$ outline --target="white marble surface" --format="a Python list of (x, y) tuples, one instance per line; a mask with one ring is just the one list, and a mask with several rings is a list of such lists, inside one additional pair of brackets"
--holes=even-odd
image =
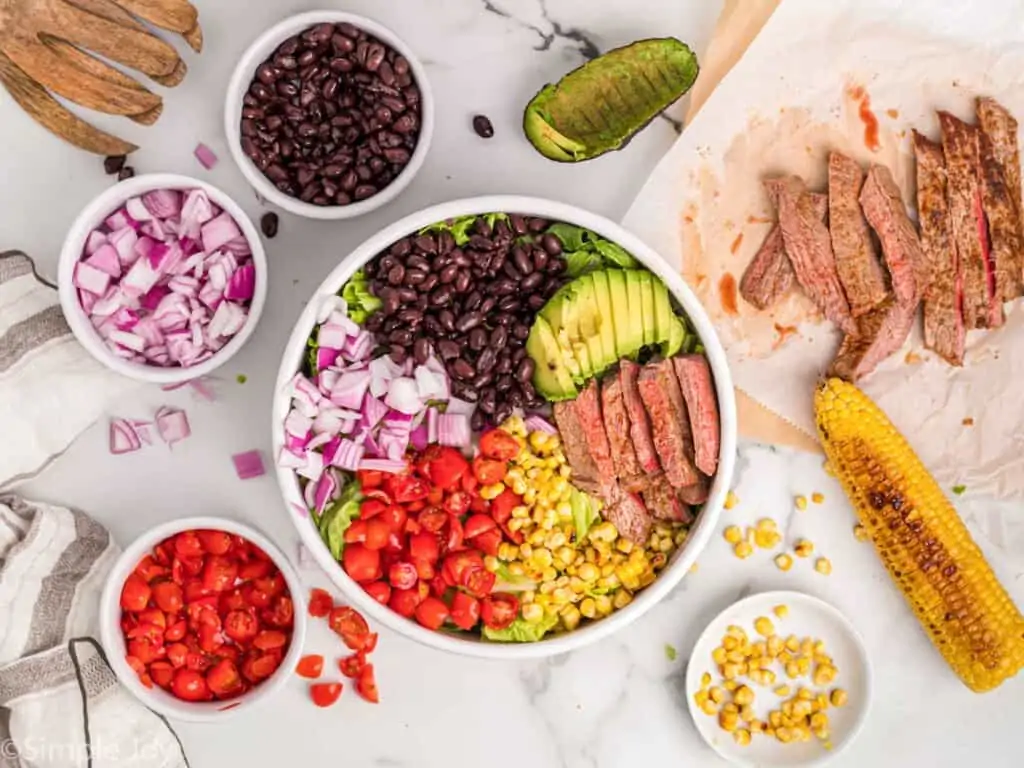
[[(783, 575), (764, 552), (742, 563), (718, 537), (700, 559), (700, 567), (666, 601), (629, 629), (594, 647), (542, 663), (501, 664), (447, 657), (384, 631), (376, 659), (383, 704), (368, 707), (348, 692), (332, 710), (315, 710), (298, 678), (269, 705), (217, 727), (179, 726), (193, 765), (307, 765), (519, 768), (631, 768), (638, 765), (722, 765), (700, 741), (686, 711), (681, 685), (688, 651), (707, 620), (742, 594), (779, 587), (804, 590), (833, 602), (861, 628), (875, 665), (876, 699), (863, 735), (835, 766), (1020, 766), (1015, 728), (1024, 709), (1024, 681), (1016, 680), (981, 698), (966, 691), (934, 652), (868, 546), (853, 540), (852, 516), (835, 483), (822, 472), (820, 459), (747, 446), (742, 453), (736, 489), (742, 502), (724, 520), (746, 524), (768, 514), (779, 520), (789, 540), (806, 534), (835, 565), (832, 577), (817, 576), (806, 561)], [(518, 192), (556, 197), (617, 218), (674, 136), (672, 124), (659, 119), (626, 150), (577, 167), (548, 163), (527, 146), (518, 126), (522, 105), (537, 88), (580, 62), (582, 55), (642, 37), (673, 34), (704, 50), (720, 5), (711, 1), (459, 0), (352, 0), (343, 7), (375, 17), (405, 36), (426, 62), (437, 99), (438, 121), (434, 147), (421, 174), (401, 198), (381, 212), (353, 222), (317, 223), (282, 215), (281, 232), (267, 247), (273, 272), (267, 309), (253, 340), (223, 373), (217, 403), (191, 403), (189, 393), (149, 393), (118, 411), (131, 416), (161, 402), (188, 403), (195, 435), (168, 456), (157, 451), (117, 458), (107, 454), (105, 426), (92, 429), (42, 476), (22, 486), (26, 494), (81, 507), (101, 519), (123, 542), (161, 520), (194, 513), (224, 513), (250, 519), (292, 552), (296, 540), (271, 478), (237, 481), (228, 458), (233, 451), (269, 446), (269, 403), (279, 352), (309, 292), (352, 247), (385, 223), (428, 204), (483, 192)], [(229, 159), (220, 130), (223, 92), (236, 57), (259, 31), (285, 15), (319, 5), (292, 0), (200, 0), (208, 51), (190, 59), (191, 76), (167, 98), (166, 114), (154, 129), (115, 123), (144, 147), (131, 161), (141, 171), (176, 171), (200, 176), (230, 191), (255, 218), (262, 210)], [(36, 257), (44, 273), (53, 274), (62, 234), (80, 207), (109, 183), (96, 159), (62, 145), (38, 129), (0, 92), (0, 178), (0, 248), (19, 247)], [(1020, 604), (1024, 602), (1023, 567), (992, 551), (995, 565)], [(493, 118), (497, 137), (485, 143), (472, 133), (469, 117), (479, 111)], [(191, 156), (201, 139), (223, 158), (217, 169), (206, 173)], [(792, 511), (793, 495), (824, 491), (827, 501), (804, 512)], [(309, 639), (309, 649), (329, 653), (335, 646), (324, 627), (316, 626)], [(679, 649), (678, 661), (665, 658), (666, 642)], [(309, 582), (327, 585), (320, 573), (306, 571)]]

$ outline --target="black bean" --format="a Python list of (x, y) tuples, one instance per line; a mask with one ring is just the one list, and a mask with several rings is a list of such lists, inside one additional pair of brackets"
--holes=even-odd
[(471, 283), (471, 275), (465, 270), (457, 272), (454, 284), (456, 289), (460, 293), (465, 293), (468, 289)]
[(493, 373), (486, 373), (478, 374), (471, 383), (475, 388), (480, 389), (487, 387), (492, 384), (494, 378)]
[(559, 256), (562, 252), (562, 244), (558, 237), (551, 233), (547, 233), (541, 238), (540, 243), (544, 250), (551, 256)]
[(530, 232), (535, 233), (543, 232), (545, 230), (550, 226), (550, 222), (545, 219), (536, 217), (528, 219), (528, 228)]
[(516, 380), (522, 384), (531, 381), (533, 376), (535, 367), (532, 358), (526, 355), (520, 362), (516, 370)]
[(112, 175), (119, 173), (125, 165), (126, 159), (126, 155), (119, 155), (115, 156), (109, 156), (104, 159), (104, 169), (106, 174)]
[(403, 303), (411, 303), (416, 301), (418, 294), (416, 290), (406, 287), (401, 287), (396, 289), (396, 293)]
[(495, 371), (500, 374), (510, 374), (514, 366), (511, 357), (507, 351), (503, 351), (503, 353), (499, 358), (498, 362), (495, 368)]
[[(447, 231), (443, 231), (438, 234), (437, 243), (437, 249), (440, 254), (451, 254), (455, 248), (455, 241), (453, 235)], [(464, 264), (457, 262), (453, 254), (453, 261), (461, 266), (468, 266), (468, 264)]]
[(547, 266), (546, 272), (549, 274), (560, 274), (566, 270), (566, 262), (562, 259), (552, 259)]
[(508, 338), (507, 329), (502, 326), (497, 326), (491, 333), (489, 339), (490, 346), (497, 351), (502, 350), (505, 346)]
[(513, 281), (518, 281), (523, 277), (513, 262), (509, 261), (505, 261), (502, 265), (501, 268), (504, 274)]
[[(455, 264), (462, 268), (470, 267), (474, 261), (459, 248), (452, 248), (449, 254)], [(441, 238), (449, 234), (447, 233), (442, 233)], [(454, 243), (453, 238), (452, 241)]]
[(455, 320), (455, 329), (460, 333), (465, 333), (479, 326), (483, 319), (482, 315), (478, 312), (467, 312)]
[(399, 345), (406, 347), (412, 343), (413, 337), (412, 331), (407, 328), (401, 328), (392, 332), (389, 336), (389, 341), (394, 345)]
[(450, 360), (458, 358), (461, 350), (458, 344), (450, 340), (442, 340), (437, 342), (437, 349), (443, 360)]
[(485, 329), (478, 327), (471, 330), (468, 336), (468, 344), (471, 350), (475, 351), (479, 351), (485, 348), (488, 343), (488, 335)]
[(495, 283), (495, 292), (499, 295), (506, 295), (514, 293), (518, 290), (516, 284), (513, 280), (506, 277), (501, 277)]
[(469, 380), (475, 377), (476, 371), (472, 364), (463, 358), (459, 357), (454, 360), (450, 367), (452, 373), (457, 377), (463, 380)]
[(482, 235), (475, 234), (470, 237), (470, 239), (468, 243), (469, 247), (481, 251), (488, 251), (494, 248), (494, 243), (486, 237)]
[(369, 198), (377, 193), (377, 188), (371, 184), (366, 184), (357, 186), (353, 193), (354, 198), (357, 200), (361, 200)]
[(491, 347), (486, 347), (480, 354), (477, 360), (477, 370), (480, 372), (486, 372), (491, 370), (497, 362), (497, 352)]
[(479, 136), (483, 138), (491, 138), (494, 134), (493, 126), (489, 118), (483, 115), (475, 115), (472, 122), (474, 130), (477, 134)]
[(396, 315), (397, 319), (402, 322), (414, 327), (418, 326), (423, 321), (423, 311), (415, 307), (410, 307), (399, 311)]
[(455, 279), (458, 273), (458, 266), (454, 264), (449, 264), (442, 269), (439, 274), (439, 281), (444, 284), (452, 283)]
[[(508, 392), (514, 385), (514, 380), (507, 372), (503, 372), (498, 379), (495, 386), (498, 392)], [(498, 362), (499, 363), (495, 370), (497, 371), (502, 367), (501, 362), (507, 362), (510, 366), (511, 362), (508, 358)]]
[(512, 312), (519, 309), (520, 304), (518, 296), (506, 296), (499, 300), (497, 305), (499, 309), (505, 312)]
[(413, 347), (413, 352), (414, 360), (418, 366), (426, 363), (432, 353), (432, 344), (427, 338), (421, 337), (415, 340)]
[(523, 215), (519, 214), (510, 214), (509, 218), (513, 231), (518, 235), (526, 234), (528, 230), (527, 221)]
[(444, 306), (450, 303), (452, 298), (452, 290), (449, 286), (442, 285), (434, 290), (431, 294), (430, 297), (431, 304), (435, 306)]
[(527, 305), (531, 310), (535, 311), (539, 310), (547, 303), (547, 299), (543, 295), (537, 294), (530, 295), (527, 300)]
[(389, 270), (387, 277), (388, 282), (395, 286), (399, 285), (403, 282), (405, 275), (405, 269), (401, 264), (397, 264)]
[(511, 332), (513, 337), (524, 341), (528, 338), (530, 330), (527, 325), (521, 323), (517, 323), (513, 325)]
[(442, 327), (447, 333), (455, 333), (455, 314), (448, 309), (442, 309), (438, 314), (438, 319)]
[(501, 405), (495, 410), (494, 419), (496, 424), (502, 424), (511, 414), (514, 408), (507, 402)]
[(421, 291), (428, 292), (432, 290), (438, 283), (438, 275), (433, 273), (428, 273), (426, 277), (419, 287)]
[(494, 388), (488, 388), (481, 391), (480, 400), (478, 406), (480, 411), (487, 414), (493, 414), (497, 404), (497, 394)]
[[(407, 264), (410, 268), (414, 268), (426, 272), (428, 272), (431, 268), (430, 262), (419, 253), (412, 253), (407, 260)], [(408, 253), (411, 247), (408, 240), (403, 241), (408, 247), (405, 253)]]
[(496, 306), (496, 300), (492, 297), (488, 297), (483, 299), (482, 303), (480, 305), (479, 310), (483, 315), (488, 315), (492, 309)]
[(405, 283), (408, 285), (413, 286), (421, 284), (426, 277), (426, 274), (420, 270), (411, 269), (406, 271), (405, 276)]
[(366, 329), (372, 333), (377, 333), (382, 329), (384, 318), (382, 313), (375, 313), (366, 320), (364, 325)]
[(544, 279), (544, 275), (539, 272), (534, 272), (528, 275), (521, 281), (520, 286), (521, 290), (528, 292), (531, 292), (540, 286)]
[(269, 239), (275, 237), (278, 231), (279, 223), (279, 218), (277, 214), (273, 212), (267, 212), (260, 219), (261, 229), (265, 237)]
[(392, 292), (382, 297), (382, 307), (381, 311), (387, 316), (396, 312), (401, 303), (399, 297), (394, 293)]
[(425, 234), (417, 237), (414, 242), (415, 247), (420, 251), (424, 253), (431, 254), (437, 253), (437, 243), (433, 235)]
[(524, 247), (516, 246), (512, 252), (513, 261), (518, 271), (524, 275), (530, 274), (534, 269), (534, 263)]
[(525, 397), (530, 404), (538, 403), (537, 394), (535, 389), (531, 381), (527, 380), (528, 381), (520, 381), (519, 385)]
[(444, 330), (441, 326), (436, 317), (430, 315), (426, 315), (423, 324), (428, 334), (429, 334), (435, 337), (439, 337), (444, 335)]
[(470, 419), (470, 425), (472, 430), (478, 432), (483, 430), (486, 425), (486, 420), (483, 412), (479, 410), (475, 410)]
[(479, 391), (470, 384), (464, 383), (457, 380), (452, 382), (452, 392), (455, 396), (471, 402), (477, 402), (479, 395)]
[(526, 356), (526, 349), (520, 346), (515, 349), (512, 354), (512, 358), (513, 362), (517, 364)]
[(511, 326), (515, 320), (513, 316), (506, 313), (502, 313), (492, 318), (492, 322), (500, 326), (505, 326), (503, 327)]

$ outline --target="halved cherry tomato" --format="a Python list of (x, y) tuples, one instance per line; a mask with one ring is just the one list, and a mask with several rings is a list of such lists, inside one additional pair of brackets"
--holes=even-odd
[(380, 514), (388, 505), (378, 499), (365, 499), (360, 506), (360, 510), (359, 519), (364, 521), (372, 519)]
[(183, 608), (184, 602), (182, 587), (172, 581), (161, 581), (153, 585), (152, 590), (152, 597), (156, 605), (163, 611), (173, 614), (178, 613)]
[(440, 554), (440, 546), (437, 537), (431, 533), (419, 533), (409, 537), (409, 555), (414, 560), (420, 560), (430, 562), (436, 562)]
[(161, 631), (161, 636), (163, 631), (167, 627), (167, 616), (162, 610), (155, 608), (142, 611), (136, 616), (140, 624), (147, 624), (156, 625)]
[(324, 663), (324, 657), (319, 654), (312, 654), (301, 657), (296, 667), (296, 674), (307, 679), (315, 679), (321, 676)]
[(387, 506), (377, 515), (378, 519), (385, 523), (390, 531), (396, 533), (401, 533), (408, 518), (408, 512), (402, 505), (392, 504)]
[(381, 581), (377, 581), (364, 585), (364, 590), (374, 599), (383, 605), (387, 605), (391, 595), (391, 587), (387, 582)]
[(349, 576), (358, 582), (366, 582), (373, 581), (379, 578), (381, 574), (380, 551), (370, 549), (362, 544), (351, 544), (345, 547), (342, 560), (344, 569)]
[(506, 523), (512, 516), (512, 511), (515, 507), (520, 506), (522, 502), (522, 498), (511, 490), (507, 488), (494, 499), (490, 503), (490, 513), (495, 522), (500, 525)]
[(507, 474), (507, 462), (503, 461), (499, 461), (480, 455), (473, 459), (473, 470), (474, 476), (478, 483), (482, 485), (491, 485), (502, 482), (505, 478)]
[(135, 571), (144, 581), (149, 582), (156, 578), (168, 575), (169, 572), (167, 567), (156, 562), (152, 555), (145, 555), (136, 567)]
[(516, 458), (520, 450), (519, 444), (511, 434), (499, 428), (495, 428), (488, 431), (482, 435), (479, 442), (480, 452), (488, 458), (506, 462)]
[(256, 559), (244, 563), (239, 567), (238, 578), (243, 581), (250, 581), (265, 577), (270, 574), (273, 569), (273, 565), (270, 561)]
[(441, 504), (444, 500), (445, 493), (444, 489), (437, 485), (433, 485), (429, 488), (426, 501), (430, 504), (436, 506)]
[(449, 514), (459, 516), (466, 514), (470, 510), (471, 500), (471, 495), (463, 491), (457, 491), (449, 495), (444, 504), (444, 508)]
[[(184, 578), (196, 577), (202, 573), (205, 562), (203, 557), (186, 558), (180, 557), (177, 560)], [(173, 572), (173, 563), (172, 570)]]
[(418, 605), (426, 596), (422, 591), (427, 589), (426, 584), (420, 583), (413, 589), (393, 589), (388, 604), (390, 608), (400, 615), (407, 618), (412, 618)]
[(188, 669), (179, 669), (175, 674), (171, 687), (172, 692), (177, 698), (187, 701), (201, 701), (209, 699), (210, 693), (206, 680), (199, 672)]
[(463, 527), (462, 523), (459, 517), (450, 514), (447, 521), (446, 530), (443, 534), (444, 548), (446, 553), (454, 552), (462, 549), (464, 540)]
[(235, 642), (241, 644), (247, 644), (256, 636), (259, 630), (258, 624), (255, 616), (251, 610), (230, 611), (224, 618), (224, 633)]
[(314, 703), (319, 707), (328, 707), (332, 705), (337, 701), (341, 694), (343, 686), (341, 683), (315, 683), (310, 685), (310, 695)]
[(130, 668), (138, 675), (145, 673), (146, 668), (142, 661), (135, 657), (129, 654), (125, 658)]
[(497, 529), (497, 524), (491, 516), (480, 514), (474, 514), (467, 519), (464, 525), (464, 534), (467, 539), (472, 539), (483, 533)]
[(412, 563), (416, 571), (417, 577), (424, 581), (428, 581), (434, 578), (436, 574), (433, 562), (425, 560), (413, 560)]
[(330, 612), (333, 607), (334, 603), (332, 596), (325, 590), (318, 588), (313, 588), (311, 592), (308, 607), (309, 614), (314, 617), (321, 618), (326, 617)]
[(523, 532), (520, 530), (512, 530), (506, 522), (501, 524), (501, 528), (505, 535), (509, 540), (517, 545), (522, 544), (525, 538)]
[(417, 521), (423, 530), (430, 533), (439, 533), (444, 527), (448, 520), (449, 515), (442, 509), (435, 507), (428, 507), (418, 514)]
[(423, 452), (417, 468), (421, 475), (427, 478), (436, 486), (447, 491), (454, 490), (469, 468), (469, 464), (461, 452), (454, 448), (442, 446), (430, 446)]
[(203, 548), (208, 553), (214, 555), (226, 555), (231, 549), (233, 543), (230, 534), (222, 531), (208, 530), (198, 530), (197, 535)]
[(198, 638), (200, 649), (209, 654), (213, 654), (217, 652), (224, 643), (224, 637), (220, 628), (211, 624), (202, 624), (197, 631)]
[(461, 585), (468, 593), (475, 597), (481, 598), (489, 594), (493, 588), (496, 581), (496, 575), (485, 569), (475, 569), (467, 572)]
[(376, 488), (380, 486), (383, 480), (384, 473), (377, 470), (358, 470), (356, 476), (364, 493), (369, 489)]
[(121, 608), (127, 611), (140, 611), (146, 608), (151, 596), (151, 588), (141, 577), (134, 573), (127, 577), (122, 590), (120, 601)]
[(174, 668), (170, 663), (158, 661), (150, 664), (149, 669), (149, 673), (153, 681), (162, 688), (169, 688), (175, 675)]
[(288, 637), (283, 632), (276, 630), (263, 630), (253, 639), (252, 646), (260, 650), (267, 651), (285, 647), (288, 642)]
[(218, 604), (219, 612), (224, 615), (233, 610), (243, 610), (248, 608), (249, 604), (244, 595), (242, 589), (236, 587), (235, 589), (227, 591), (221, 594)]
[(207, 686), (214, 695), (223, 698), (235, 695), (243, 685), (240, 673), (235, 663), (229, 659), (221, 659), (207, 672), (206, 677)]
[(185, 531), (178, 534), (174, 539), (174, 546), (175, 552), (179, 558), (183, 559), (192, 558), (201, 558), (205, 553), (200, 539), (195, 531)]
[(174, 642), (179, 641), (184, 638), (187, 632), (187, 623), (183, 620), (170, 625), (166, 630), (164, 634), (164, 638), (165, 642)]
[(480, 602), (475, 598), (459, 590), (453, 597), (450, 610), (452, 622), (459, 628), (467, 631), (473, 629), (480, 620)]
[(189, 651), (188, 647), (184, 643), (176, 642), (166, 647), (168, 660), (174, 668), (178, 668), (185, 665)]
[(158, 650), (163, 645), (164, 641), (163, 632), (162, 628), (155, 624), (147, 622), (141, 622), (131, 629), (126, 635), (127, 638), (133, 640), (145, 640), (149, 645)]
[(193, 651), (189, 650), (186, 657), (185, 668), (199, 672), (205, 672), (211, 666), (212, 662), (209, 656), (199, 650)]
[(391, 529), (386, 521), (379, 519), (375, 519), (366, 522), (366, 534), (364, 543), (368, 549), (375, 550), (379, 550), (387, 546)]
[(372, 488), (369, 490), (364, 490), (364, 496), (367, 498), (381, 501), (386, 505), (392, 505), (392, 499), (388, 492), (381, 488)]
[(513, 623), (519, 611), (519, 600), (513, 595), (506, 593), (495, 593), (481, 600), (481, 617), (485, 625), (494, 630), (503, 630)]
[(185, 582), (182, 586), (183, 601), (187, 605), (200, 601), (210, 596), (212, 592), (208, 591), (200, 579), (192, 579)]
[(270, 676), (278, 668), (281, 659), (274, 653), (266, 653), (258, 656), (249, 655), (242, 664), (242, 673), (246, 678), (255, 683), (260, 681)]
[(280, 595), (274, 599), (272, 607), (264, 611), (261, 615), (263, 621), (273, 626), (281, 628), (290, 628), (294, 622), (294, 604), (289, 596)]
[(503, 539), (502, 532), (496, 528), (477, 535), (470, 540), (473, 546), (481, 550), (486, 554), (494, 556), (498, 555), (500, 545)]
[(449, 617), (449, 611), (448, 606), (439, 599), (435, 597), (429, 596), (417, 606), (415, 616), (418, 622), (429, 629), (436, 630), (440, 628)]
[(442, 575), (438, 574), (430, 581), (430, 592), (436, 596), (443, 599), (447, 591), (452, 588), (446, 582)]
[(342, 638), (343, 642), (350, 647), (357, 646), (354, 650), (362, 646), (361, 637), (369, 634), (369, 627), (364, 617), (356, 610), (348, 606), (338, 606), (332, 610), (328, 618), (329, 627)]
[(127, 645), (127, 649), (128, 653), (147, 665), (158, 658), (160, 654), (160, 647), (147, 638), (131, 639)]
[(442, 574), (449, 586), (465, 586), (466, 574), (476, 570), (484, 570), (483, 558), (480, 553), (470, 550), (466, 550), (450, 554), (445, 558), (442, 568)]
[(245, 599), (250, 606), (260, 609), (268, 608), (272, 602), (273, 598), (270, 594), (260, 588), (259, 583), (262, 580), (258, 580), (248, 583), (243, 587), (242, 592)]
[(399, 475), (391, 474), (385, 480), (383, 485), (396, 504), (406, 504), (427, 498), (428, 486), (422, 479), (409, 475)]
[[(361, 651), (368, 654), (375, 650), (379, 638), (378, 633), (367, 633), (360, 642), (350, 646), (354, 650)], [(354, 645), (360, 645), (360, 647), (354, 647)]]
[(379, 703), (379, 695), (375, 679), (374, 668), (372, 664), (366, 664), (356, 682), (356, 690), (365, 700), (371, 703)]
[(475, 498), (477, 498), (477, 493), (479, 484), (472, 472), (466, 472), (462, 477), (460, 485), (462, 489)]
[(401, 590), (411, 589), (417, 583), (418, 575), (415, 566), (407, 562), (399, 562), (394, 564), (389, 568), (388, 575), (388, 580), (393, 588)]
[(274, 571), (273, 573), (254, 582), (256, 587), (273, 597), (283, 594), (286, 590), (287, 586), (283, 576), (280, 572)]
[(364, 543), (366, 539), (366, 535), (367, 525), (366, 521), (357, 519), (353, 521), (345, 532), (343, 537), (345, 542), (349, 544), (356, 543)]
[(339, 660), (339, 669), (344, 676), (350, 678), (357, 678), (360, 674), (367, 663), (365, 651), (358, 651)]
[(238, 565), (235, 561), (219, 555), (210, 555), (206, 560), (202, 578), (204, 588), (212, 592), (221, 592), (234, 586), (238, 571)]
[(217, 656), (220, 658), (226, 658), (231, 660), (237, 664), (241, 659), (242, 653), (238, 645), (230, 644), (224, 644), (217, 651)]

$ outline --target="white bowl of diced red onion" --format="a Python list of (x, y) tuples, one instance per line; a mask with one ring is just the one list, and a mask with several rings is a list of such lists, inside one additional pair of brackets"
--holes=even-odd
[(102, 193), (81, 212), (69, 231), (60, 256), (58, 284), (63, 313), (78, 340), (98, 360), (116, 372), (138, 380), (164, 384), (183, 382), (205, 376), (226, 362), (244, 345), (256, 326), (267, 296), (267, 270), (265, 253), (256, 228), (240, 206), (218, 188), (187, 176), (152, 174), (124, 181)]

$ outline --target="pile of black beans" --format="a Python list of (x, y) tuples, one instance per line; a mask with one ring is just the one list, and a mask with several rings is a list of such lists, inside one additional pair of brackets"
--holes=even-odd
[(545, 232), (551, 223), (544, 219), (513, 214), (491, 226), (483, 216), (474, 221), (468, 242), (459, 248), (450, 232), (415, 234), (403, 238), (368, 263), (365, 268), (372, 292), (382, 300), (382, 309), (370, 316), (365, 324), (399, 364), (411, 356), (420, 365), (433, 353), (447, 366), (453, 395), (479, 404), (471, 424), (477, 431), (489, 423), (500, 424), (517, 408), (536, 409), (545, 404), (532, 385), (534, 364), (524, 348), (536, 313), (565, 282), (565, 263), (559, 238)]
[(421, 122), (421, 96), (406, 58), (381, 41), (348, 23), (323, 23), (287, 40), (259, 67), (244, 99), (240, 129), (242, 150), (278, 189), (305, 202), (323, 206), (341, 206), (372, 197), (394, 180), (408, 164), (418, 141)]

